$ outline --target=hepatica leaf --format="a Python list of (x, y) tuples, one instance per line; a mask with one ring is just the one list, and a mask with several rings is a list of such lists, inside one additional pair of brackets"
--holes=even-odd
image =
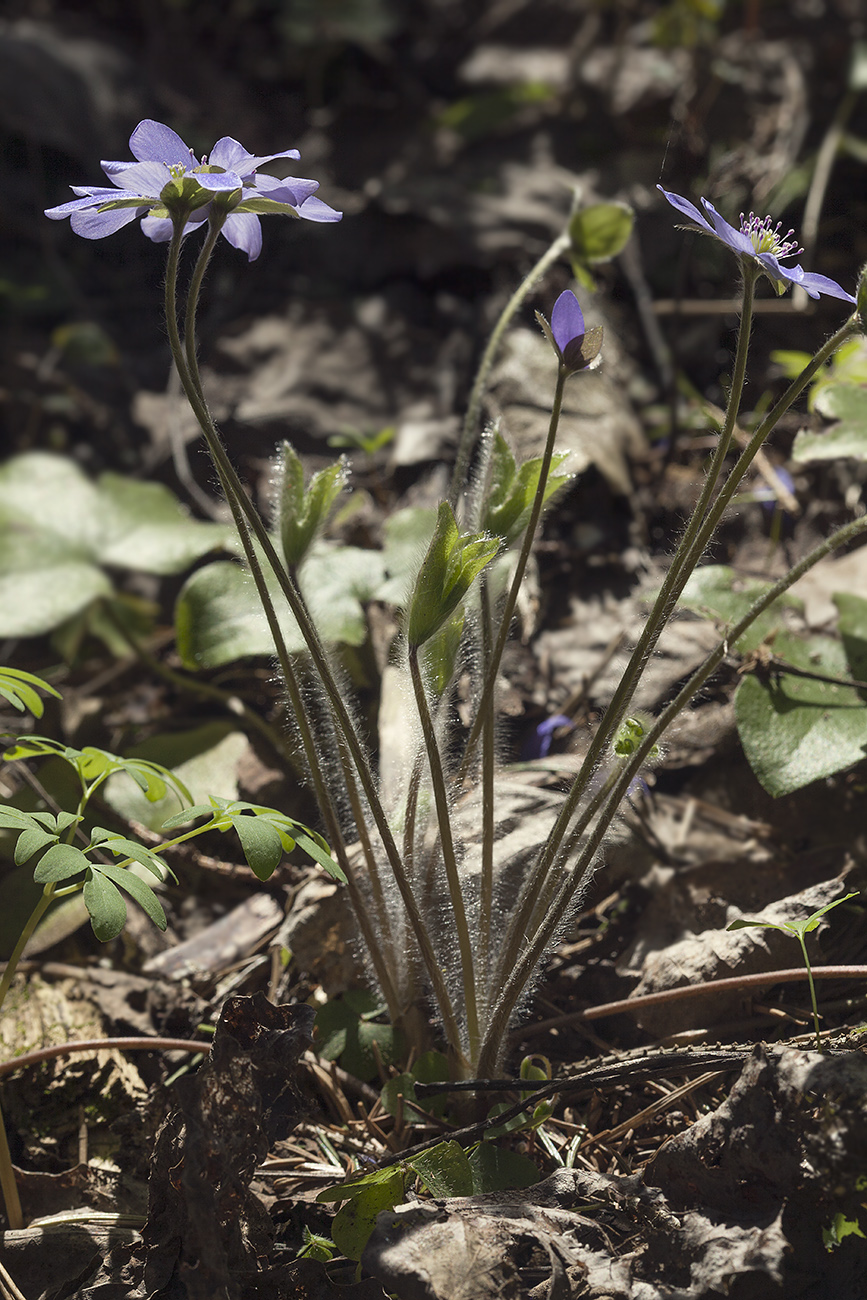
[[(770, 585), (756, 580), (739, 578), (729, 566), (707, 565), (696, 570), (690, 577), (680, 598), (680, 603), (705, 617), (714, 619), (723, 625), (721, 630), (740, 621)], [(732, 648), (742, 653), (752, 651), (772, 632), (781, 627), (784, 607), (800, 608), (801, 602), (792, 596), (784, 595), (760, 616)]]
[[(863, 693), (852, 687), (774, 672), (766, 675), (747, 674), (738, 688), (735, 698), (737, 726), (746, 755), (759, 781), (772, 796), (782, 796), (851, 766), (867, 756), (867, 710)], [(803, 640), (782, 632), (774, 642), (774, 654), (797, 667), (835, 677), (847, 678), (849, 670), (845, 649), (838, 641), (822, 635)]]
[(229, 545), (230, 531), (220, 525), (194, 521), (178, 500), (163, 486), (108, 474), (93, 482), (74, 462), (61, 456), (34, 452), (15, 457), (0, 467), (0, 636), (32, 636), (46, 634), (86, 608), (96, 598), (110, 596), (114, 588), (104, 566), (164, 575), (180, 573), (202, 554)]
[(801, 463), (840, 459), (867, 460), (867, 389), (849, 384), (839, 384), (823, 389), (816, 399), (815, 406), (826, 418), (839, 421), (828, 429), (819, 433), (803, 430), (796, 437), (792, 452), (792, 459)]

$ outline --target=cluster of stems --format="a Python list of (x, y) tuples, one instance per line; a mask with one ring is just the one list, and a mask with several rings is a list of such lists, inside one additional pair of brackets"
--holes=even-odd
[[(865, 517), (840, 528), (772, 587), (713, 650), (627, 758), (611, 763), (612, 745), (658, 640), (738, 487), (773, 428), (836, 348), (861, 328), (855, 315), (825, 343), (756, 429), (726, 473), (745, 383), (757, 266), (744, 258), (742, 307), (733, 376), (724, 423), (701, 492), (652, 609), (582, 766), (507, 916), (495, 906), (495, 690), (502, 657), (543, 506), (568, 370), (558, 364), (550, 422), (536, 494), (504, 600), (495, 602), (484, 574), (477, 579), (475, 697), (462, 754), (455, 759), (449, 695), (432, 696), (417, 646), (409, 646), (407, 657), (421, 740), (403, 808), (402, 836), (384, 807), (368, 749), (329, 654), (308, 611), (296, 573), (288, 570), (241, 482), (208, 411), (197, 364), (195, 322), (201, 284), (221, 227), (215, 216), (196, 263), (187, 295), (183, 338), (178, 323), (176, 289), (183, 224), (179, 219), (168, 251), (166, 314), (170, 342), (182, 385), (199, 422), (232, 514), (269, 626), (325, 832), (348, 882), (349, 895), (377, 982), (393, 1020), (420, 1032), (425, 1020), (419, 990), (433, 1002), (455, 1077), (489, 1077), (501, 1068), (509, 1024), (545, 956), (586, 889), (608, 829), (629, 788), (667, 727), (720, 665), (729, 648), (774, 600), (822, 557), (867, 530)], [(459, 450), (450, 501), (456, 505), (466, 488), (484, 388), (500, 338), (532, 285), (568, 246), (560, 235), (505, 308), (482, 360)], [(470, 786), (480, 790), (482, 834), (480, 883), (470, 899), (453, 825), (454, 805)], [(269, 566), (307, 645), (305, 657), (288, 654), (266, 575)], [(453, 959), (436, 928), (444, 912), (429, 909), (431, 873), (439, 872), (457, 943)], [(423, 778), (431, 792), (432, 830), (416, 827)], [(338, 749), (337, 777), (319, 729), (323, 703), (329, 720), (329, 750)], [(361, 845), (361, 860), (348, 850), (349, 831)], [(344, 825), (339, 809), (350, 807), (353, 826)], [(416, 957), (405, 961), (407, 939)]]

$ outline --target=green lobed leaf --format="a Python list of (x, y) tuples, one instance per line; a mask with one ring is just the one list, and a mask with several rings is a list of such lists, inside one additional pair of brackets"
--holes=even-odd
[(333, 999), (318, 1009), (315, 1022), (317, 1033), (316, 1043), (318, 1054), (326, 1060), (340, 1060), (342, 1067), (362, 1081), (374, 1080), (378, 1074), (377, 1056), (373, 1046), (375, 1040), (381, 1061), (387, 1065), (398, 1058), (402, 1049), (402, 1039), (391, 1025), (376, 1022), (374, 1018), (380, 1016), (384, 1010), (380, 998), (366, 990), (352, 990), (341, 997)]
[[(765, 789), (776, 798), (850, 767), (867, 755), (867, 711), (862, 694), (850, 687), (782, 674), (763, 678), (751, 673), (742, 679), (735, 696), (736, 719), (741, 742), (752, 769)], [(831, 638), (819, 635), (805, 640), (781, 632), (773, 642), (776, 655), (797, 667), (835, 677), (846, 677), (849, 667), (843, 645)]]
[(127, 918), (126, 905), (120, 892), (113, 882), (99, 870), (92, 870), (84, 885), (83, 896), (85, 905), (90, 916), (93, 932), (101, 942), (107, 942), (117, 937), (123, 929)]
[(56, 844), (46, 851), (34, 871), (34, 880), (41, 884), (58, 882), (78, 875), (91, 867), (91, 863), (82, 851), (74, 846), (65, 844)]
[[(678, 602), (707, 618), (712, 618), (727, 626), (738, 623), (772, 584), (738, 576), (731, 567), (720, 565), (707, 565), (693, 571)], [(748, 630), (731, 648), (745, 654), (755, 649), (772, 633), (782, 626), (783, 612), (786, 607), (801, 608), (801, 601), (788, 594), (784, 594), (759, 616)]]
[(825, 417), (839, 421), (830, 428), (817, 434), (804, 429), (797, 434), (792, 450), (792, 459), (799, 463), (805, 463), (841, 459), (867, 460), (867, 389), (846, 384), (838, 384), (822, 390), (816, 400), (815, 406)]
[(71, 459), (49, 453), (35, 452), (13, 457), (0, 468), (0, 636), (30, 636), (46, 634), (114, 592), (103, 565), (164, 574), (178, 573), (207, 551), (227, 545), (232, 532), (221, 525), (201, 523), (190, 518), (184, 507), (165, 487), (107, 474), (94, 484)]
[[(163, 907), (151, 888), (140, 878), (129, 871), (113, 864), (93, 864), (92, 868), (94, 875), (102, 875), (125, 891), (140, 905), (154, 925), (163, 932), (166, 928), (167, 922)], [(124, 919), (126, 914), (124, 907)]]

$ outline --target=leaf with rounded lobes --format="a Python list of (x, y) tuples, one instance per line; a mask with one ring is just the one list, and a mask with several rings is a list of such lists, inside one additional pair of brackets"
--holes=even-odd
[[(787, 674), (781, 669), (765, 679), (751, 673), (742, 679), (735, 696), (735, 712), (740, 739), (751, 767), (766, 790), (776, 798), (848, 768), (863, 759), (867, 750), (867, 711), (862, 694), (854, 687)], [(774, 641), (775, 656), (800, 669), (845, 679), (849, 668), (842, 644), (824, 635), (803, 639), (781, 632)]]
[(634, 211), (624, 203), (600, 203), (581, 209), (571, 218), (568, 229), (572, 254), (579, 262), (592, 264), (609, 261), (623, 250), (631, 234), (634, 223)]
[(468, 1158), (473, 1172), (475, 1194), (526, 1188), (535, 1185), (540, 1179), (539, 1169), (529, 1158), (493, 1142), (483, 1141), (471, 1151)]
[(24, 864), (36, 853), (51, 844), (56, 843), (58, 835), (40, 828), (34, 828), (24, 831), (20, 834), (16, 843), (14, 853), (14, 862), (19, 866)]
[[(699, 614), (730, 626), (739, 622), (771, 585), (755, 579), (739, 577), (731, 567), (722, 565), (707, 565), (696, 569), (690, 577), (681, 595), (679, 603)], [(782, 625), (784, 608), (801, 609), (802, 601), (785, 593), (757, 618), (749, 629), (731, 648), (743, 653), (751, 652)]]
[(56, 844), (46, 851), (34, 871), (34, 880), (39, 884), (55, 883), (78, 875), (91, 867), (91, 863), (82, 851), (74, 846), (65, 844)]
[(799, 463), (844, 459), (867, 461), (867, 389), (849, 384), (839, 384), (823, 389), (816, 399), (815, 407), (828, 419), (839, 421), (828, 429), (818, 433), (803, 429), (797, 434), (792, 450), (792, 459)]
[(49, 632), (85, 609), (97, 598), (111, 595), (113, 587), (102, 565), (163, 574), (179, 573), (207, 551), (230, 545), (231, 532), (225, 526), (195, 521), (166, 487), (107, 474), (94, 484), (69, 458), (35, 451), (11, 458), (0, 470), (0, 636), (32, 636)]
[(93, 864), (93, 875), (102, 875), (128, 893), (142, 908), (153, 923), (162, 931), (166, 930), (167, 923), (165, 914), (161, 904), (155, 894), (145, 882), (130, 872), (112, 864)]
[[(372, 1233), (378, 1213), (392, 1209), (404, 1199), (406, 1175), (400, 1167), (391, 1167), (359, 1180), (356, 1184), (328, 1190), (329, 1193), (353, 1193), (331, 1222), (332, 1238), (343, 1255), (354, 1260), (360, 1260), (364, 1248)], [(320, 1193), (316, 1200), (324, 1200), (327, 1193)], [(328, 1199), (346, 1199), (344, 1197), (329, 1195)]]
[(84, 885), (83, 896), (85, 905), (90, 916), (92, 929), (96, 937), (102, 942), (107, 942), (117, 937), (123, 929), (127, 918), (126, 905), (119, 890), (106, 875), (97, 870), (92, 870)]

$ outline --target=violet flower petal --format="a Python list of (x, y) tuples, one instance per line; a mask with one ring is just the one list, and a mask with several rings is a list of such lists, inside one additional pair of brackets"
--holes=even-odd
[(305, 219), (317, 222), (338, 222), (342, 220), (343, 213), (332, 208), (317, 197), (313, 196), (306, 199), (297, 209), (298, 215)]
[(714, 230), (700, 210), (688, 200), (671, 192), (667, 191), (658, 183), (657, 188), (672, 206), (710, 233), (715, 234)]
[(736, 252), (752, 257), (756, 256), (755, 249), (750, 239), (744, 234), (726, 222), (709, 201), (703, 198), (701, 202), (706, 211), (710, 214), (713, 228), (712, 233)]
[(259, 194), (279, 202), (286, 202), (293, 206), (300, 206), (319, 189), (319, 181), (302, 178), (288, 177), (281, 179), (264, 174), (255, 177), (255, 187), (247, 191), (251, 195)]
[(239, 142), (231, 137), (223, 137), (216, 142), (208, 157), (209, 163), (238, 173), (246, 178), (260, 166), (280, 158), (298, 159), (301, 155), (297, 149), (292, 149), (266, 156), (251, 155)]
[(258, 258), (262, 247), (262, 234), (260, 221), (255, 214), (245, 213), (235, 213), (227, 217), (221, 231), (230, 244), (242, 251), (246, 252), (248, 256), (248, 261), (252, 262)]
[(130, 138), (129, 145), (134, 157), (141, 162), (158, 162), (168, 165), (181, 165), (188, 169), (198, 164), (190, 149), (175, 131), (163, 124), (150, 119), (145, 119), (137, 125)]
[(72, 212), (70, 219), (71, 227), (74, 232), (85, 239), (94, 240), (109, 236), (134, 220), (141, 214), (143, 208), (125, 208), (102, 212), (90, 208)]
[(557, 298), (551, 313), (550, 326), (556, 344), (562, 354), (573, 339), (583, 336), (586, 332), (583, 314), (575, 294), (571, 290), (566, 290)]

